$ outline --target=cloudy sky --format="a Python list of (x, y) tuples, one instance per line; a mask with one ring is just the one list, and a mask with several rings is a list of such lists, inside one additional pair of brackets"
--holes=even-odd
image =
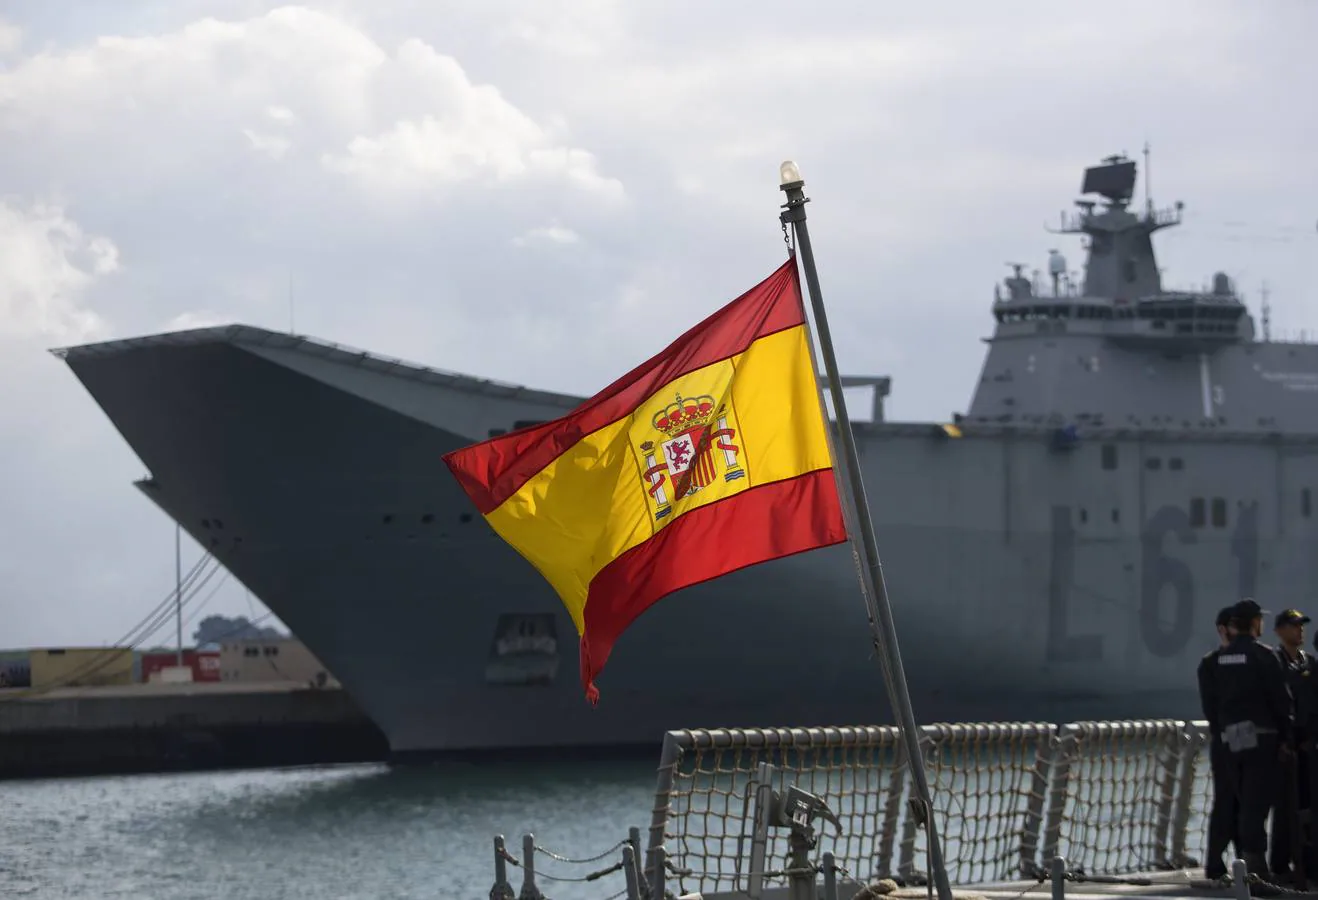
[[(1158, 237), (1168, 283), (1201, 286), (1217, 268), (1234, 275), (1256, 313), (1262, 282), (1272, 289), (1274, 332), (1318, 330), (1318, 116), (1316, 112), (1318, 3), (1302, 0), (925, 3), (561, 0), (359, 0), (290, 6), (252, 0), (6, 0), (0, 13), (0, 647), (115, 641), (168, 593), (173, 583), (173, 525), (130, 485), (146, 472), (96, 405), (47, 347), (231, 320), (299, 332), (444, 368), (584, 394), (599, 388), (776, 267), (784, 251), (776, 219), (778, 161), (795, 157), (806, 176), (821, 275), (846, 372), (894, 375), (890, 419), (941, 419), (966, 407), (979, 368), (993, 287), (1013, 260), (1042, 268), (1052, 246), (1081, 266), (1076, 240), (1043, 231), (1077, 195), (1083, 166), (1152, 143), (1154, 200), (1187, 202), (1186, 224)], [(265, 612), (230, 580), (207, 601), (204, 612)], [(185, 568), (200, 551), (185, 538)]]

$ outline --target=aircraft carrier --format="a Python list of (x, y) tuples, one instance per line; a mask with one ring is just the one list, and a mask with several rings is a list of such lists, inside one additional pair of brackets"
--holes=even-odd
[[(1082, 196), (1055, 231), (1080, 237), (1086, 256), (1083, 277), (1073, 279), (1054, 250), (1043, 278), (1018, 265), (991, 297), (992, 334), (968, 411), (949, 422), (895, 423), (881, 415), (888, 379), (857, 379), (874, 385), (875, 419), (854, 426), (918, 720), (923, 722), (1197, 716), (1194, 665), (1213, 642), (1213, 613), (1244, 595), (1274, 609), (1314, 598), (1318, 469), (1318, 349), (1262, 338), (1229, 277), (1218, 272), (1204, 291), (1164, 289), (1153, 249), (1153, 233), (1180, 224), (1182, 207), (1132, 206), (1137, 164), (1112, 156), (1084, 172)], [(483, 522), (440, 461), (446, 451), (567, 412), (584, 398), (453, 374), (256, 327), (230, 325), (57, 350), (149, 470), (139, 488), (268, 605), (340, 679), (402, 757), (439, 751), (656, 744), (670, 728), (891, 722), (848, 547), (833, 547), (766, 564), (679, 592), (652, 608), (621, 638), (599, 683), (603, 698), (594, 710), (582, 699), (575, 630), (549, 585)]]

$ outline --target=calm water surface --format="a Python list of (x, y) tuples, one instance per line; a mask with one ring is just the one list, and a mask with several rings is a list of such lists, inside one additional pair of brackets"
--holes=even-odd
[[(175, 775), (71, 779), (0, 783), (0, 898), (133, 898), (137, 900), (245, 900), (251, 898), (433, 898), (441, 900), (485, 900), (493, 879), (491, 836), (504, 833), (515, 856), (520, 856), (520, 834), (533, 830), (541, 844), (570, 857), (593, 856), (626, 835), (628, 826), (646, 827), (653, 800), (655, 761), (631, 760), (623, 762), (463, 765), (392, 769), (382, 766), (355, 766)], [(552, 900), (603, 900), (624, 888), (620, 873), (588, 885), (539, 882)], [(536, 866), (550, 875), (565, 868), (540, 855)], [(520, 888), (520, 871), (509, 872), (515, 890)], [(564, 874), (582, 875), (591, 868), (573, 867)]]

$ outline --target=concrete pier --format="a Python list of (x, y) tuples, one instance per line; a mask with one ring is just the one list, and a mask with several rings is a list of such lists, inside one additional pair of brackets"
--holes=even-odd
[(311, 688), (297, 683), (190, 683), (186, 684), (141, 684), (111, 687), (61, 688), (42, 692), (29, 689), (0, 690), (0, 778), (126, 773), (387, 760), (388, 746), (385, 737), (341, 688)]

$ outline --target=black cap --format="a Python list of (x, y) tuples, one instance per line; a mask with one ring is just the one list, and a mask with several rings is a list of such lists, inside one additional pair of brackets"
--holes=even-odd
[(1288, 609), (1278, 613), (1275, 619), (1274, 628), (1286, 624), (1297, 624), (1301, 625), (1309, 623), (1312, 620), (1308, 616), (1295, 609)]
[(1216, 624), (1217, 627), (1225, 627), (1229, 625), (1234, 615), (1235, 606), (1228, 606), (1221, 609), (1217, 615)]
[(1233, 616), (1237, 621), (1246, 622), (1265, 615), (1268, 611), (1261, 608), (1259, 604), (1251, 598), (1247, 598), (1237, 603), (1234, 607), (1233, 612)]

